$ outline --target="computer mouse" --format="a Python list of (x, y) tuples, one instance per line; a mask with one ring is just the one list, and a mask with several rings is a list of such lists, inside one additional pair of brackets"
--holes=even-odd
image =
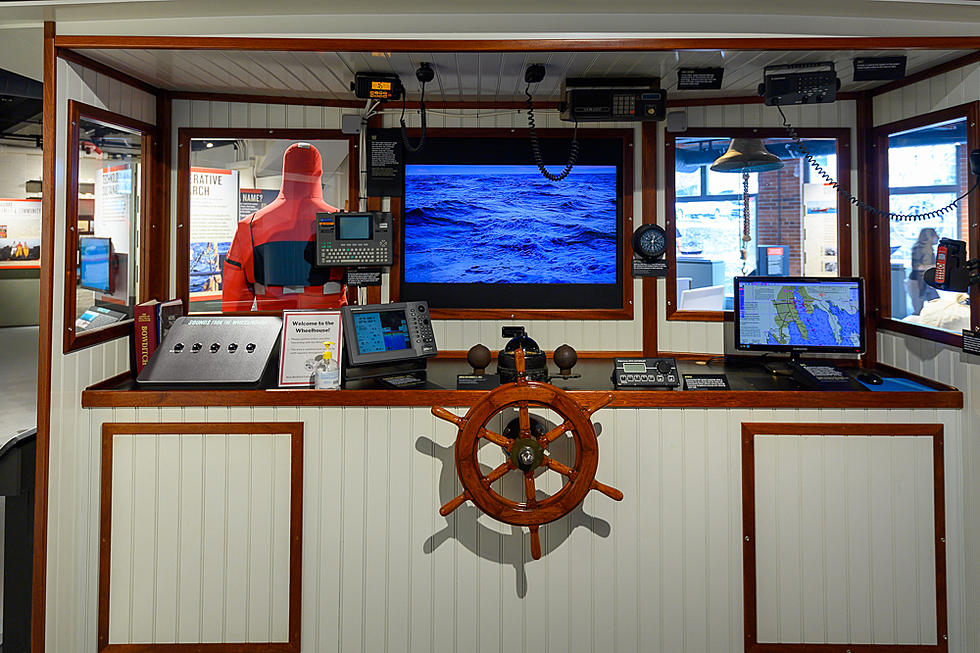
[(873, 371), (866, 370), (860, 372), (856, 375), (856, 379), (861, 382), (871, 385), (881, 385), (883, 381), (882, 377)]

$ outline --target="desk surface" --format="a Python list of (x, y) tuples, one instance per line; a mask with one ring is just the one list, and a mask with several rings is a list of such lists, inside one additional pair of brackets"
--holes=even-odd
[[(807, 389), (790, 376), (774, 376), (756, 362), (698, 364), (694, 361), (677, 360), (680, 374), (726, 374), (732, 389), (723, 391), (651, 390), (615, 390), (610, 379), (612, 361), (608, 359), (587, 359), (579, 362), (572, 372), (582, 374), (579, 378), (551, 380), (553, 384), (572, 393), (579, 401), (589, 403), (610, 392), (614, 395), (613, 407), (768, 408), (963, 408), (963, 397), (960, 390), (888, 368), (878, 369), (882, 376), (908, 378), (936, 389), (932, 392), (872, 392), (853, 379), (849, 389), (834, 391), (819, 391)], [(387, 389), (366, 381), (342, 390), (207, 388), (183, 387), (167, 389), (138, 387), (130, 378), (114, 378), (85, 390), (82, 394), (82, 406), (86, 408), (117, 407), (256, 406), (470, 406), (485, 395), (485, 390), (455, 390), (456, 375), (471, 372), (464, 360), (438, 359), (429, 363), (429, 387), (400, 390)], [(852, 376), (857, 368), (846, 371)], [(493, 364), (488, 372), (496, 370)]]

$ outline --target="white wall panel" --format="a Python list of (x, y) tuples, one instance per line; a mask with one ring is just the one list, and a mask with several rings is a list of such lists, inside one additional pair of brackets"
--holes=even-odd
[(926, 436), (840, 436), (758, 435), (754, 437), (756, 492), (756, 548), (758, 607), (758, 642), (771, 643), (937, 644), (933, 486), (933, 438)]
[(973, 64), (969, 66), (954, 69), (950, 71), (874, 97), (873, 104), (873, 118), (876, 126), (959, 105), (980, 99), (980, 64)]

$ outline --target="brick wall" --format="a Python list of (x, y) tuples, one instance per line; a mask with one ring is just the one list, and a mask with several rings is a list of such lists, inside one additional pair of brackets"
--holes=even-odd
[(790, 275), (802, 275), (803, 230), (802, 226), (803, 210), (803, 160), (784, 160), (784, 166), (778, 170), (759, 173), (759, 192), (757, 198), (757, 242), (752, 245), (784, 245), (788, 247), (790, 256), (789, 269)]

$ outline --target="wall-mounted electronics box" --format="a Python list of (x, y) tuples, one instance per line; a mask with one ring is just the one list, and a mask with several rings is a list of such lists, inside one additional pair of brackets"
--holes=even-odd
[(764, 97), (766, 106), (781, 106), (816, 103), (832, 103), (836, 101), (836, 93), (840, 86), (833, 62), (820, 62), (822, 63), (767, 66), (764, 70), (764, 81), (758, 88), (759, 95)]
[(320, 267), (341, 266), (390, 266), (393, 261), (393, 242), (391, 233), (392, 215), (387, 212), (324, 212), (317, 214), (316, 247), (316, 265)]
[(635, 121), (662, 121), (666, 115), (666, 91), (658, 87), (659, 78), (566, 78), (563, 84), (563, 102), (559, 105), (561, 119), (568, 122)]

